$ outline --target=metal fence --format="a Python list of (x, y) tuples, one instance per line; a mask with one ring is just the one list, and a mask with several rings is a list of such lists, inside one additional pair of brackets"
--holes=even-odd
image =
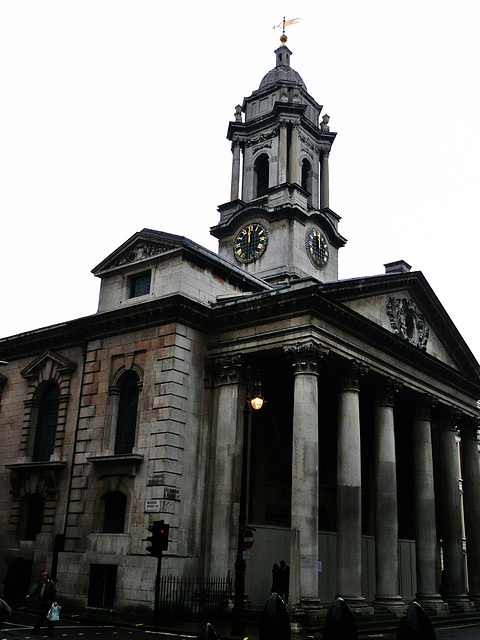
[(163, 619), (180, 617), (184, 619), (191, 617), (197, 619), (220, 617), (224, 616), (231, 610), (233, 599), (233, 587), (232, 578), (207, 578), (203, 579), (188, 577), (163, 576), (160, 581), (159, 613)]

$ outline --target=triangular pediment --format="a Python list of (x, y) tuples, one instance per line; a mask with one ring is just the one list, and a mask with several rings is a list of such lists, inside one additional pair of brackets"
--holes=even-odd
[(329, 283), (325, 286), (325, 292), (343, 305), (394, 336), (401, 344), (408, 344), (414, 349), (431, 356), (442, 363), (468, 375), (479, 378), (479, 366), (470, 350), (421, 272), (411, 272), (399, 274), (389, 274)]
[(426, 352), (452, 367), (457, 368), (454, 358), (450, 355), (448, 346), (443, 344), (427, 314), (423, 310), (421, 301), (417, 301), (413, 293), (407, 289), (403, 289), (386, 294), (380, 294), (346, 302), (345, 305), (381, 326), (395, 335), (401, 340), (409, 343), (420, 350)]
[(97, 276), (107, 272), (138, 263), (145, 262), (162, 254), (179, 248), (183, 246), (184, 238), (171, 234), (146, 229), (135, 234), (111, 254), (96, 267), (91, 271)]
[(56, 370), (61, 371), (72, 371), (76, 368), (77, 364), (65, 357), (58, 354), (53, 351), (47, 350), (35, 359), (26, 367), (21, 372), (22, 377), (26, 378), (37, 377), (39, 372), (44, 368), (47, 363), (56, 365)]

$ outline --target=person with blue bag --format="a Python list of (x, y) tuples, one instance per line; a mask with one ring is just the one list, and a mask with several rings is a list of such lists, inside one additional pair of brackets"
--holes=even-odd
[(44, 571), (42, 574), (42, 580), (35, 588), (32, 593), (27, 595), (26, 598), (28, 599), (38, 594), (40, 602), (40, 613), (33, 629), (33, 634), (36, 635), (40, 632), (40, 628), (44, 620), (47, 619), (48, 635), (53, 635), (54, 625), (48, 614), (53, 604), (58, 604), (55, 602), (56, 594), (56, 588), (54, 582), (50, 579), (48, 571)]
[(0, 600), (0, 631), (2, 628), (5, 617), (9, 616), (12, 614), (12, 610), (8, 604), (8, 603), (1, 599)]

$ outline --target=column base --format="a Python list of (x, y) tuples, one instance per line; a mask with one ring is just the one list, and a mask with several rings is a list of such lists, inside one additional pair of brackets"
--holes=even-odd
[(449, 607), (447, 603), (442, 600), (440, 594), (417, 594), (415, 601), (418, 602), (425, 611), (433, 612), (437, 615), (449, 615)]
[(469, 598), (466, 594), (461, 594), (457, 595), (453, 594), (454, 595), (446, 595), (445, 601), (449, 606), (453, 606), (459, 608), (466, 613), (475, 612), (475, 604)]
[(300, 603), (294, 604), (296, 605), (288, 604), (287, 609), (290, 619), (290, 623), (292, 634), (299, 633), (303, 632), (305, 613)]
[(345, 602), (353, 613), (364, 616), (370, 615), (374, 615), (374, 607), (366, 602), (364, 596), (342, 596)]
[(405, 613), (408, 607), (403, 601), (400, 595), (395, 595), (391, 596), (376, 596), (373, 602), (373, 606), (376, 611), (387, 611), (393, 614), (399, 618)]
[(322, 629), (324, 620), (326, 616), (328, 608), (323, 604), (319, 598), (306, 598), (300, 600), (300, 606), (303, 612), (302, 629), (303, 631), (311, 633), (320, 631)]

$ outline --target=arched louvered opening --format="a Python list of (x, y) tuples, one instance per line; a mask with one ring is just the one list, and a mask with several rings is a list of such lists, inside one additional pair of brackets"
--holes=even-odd
[(254, 167), (255, 177), (255, 196), (253, 196), (257, 198), (266, 195), (269, 185), (269, 160), (267, 154), (261, 154), (255, 161)]
[(301, 172), (301, 185), (304, 190), (308, 193), (308, 201), (311, 205), (312, 201), (312, 165), (307, 159), (303, 159), (302, 163)]

